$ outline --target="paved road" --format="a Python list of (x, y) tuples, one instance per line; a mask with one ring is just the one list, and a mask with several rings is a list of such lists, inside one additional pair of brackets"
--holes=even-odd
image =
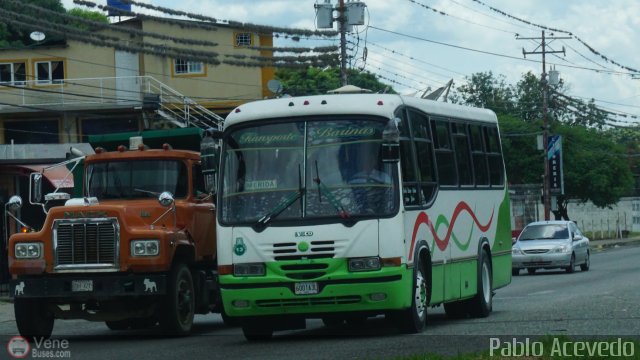
[[(640, 337), (640, 283), (638, 279), (640, 265), (640, 247), (627, 246), (594, 253), (590, 271), (567, 274), (563, 271), (541, 271), (535, 275), (522, 275), (515, 277), (511, 285), (498, 291), (494, 299), (494, 312), (486, 319), (447, 320), (441, 307), (430, 310), (428, 329), (421, 335), (401, 335), (382, 318), (369, 319), (364, 328), (348, 328), (329, 330), (316, 320), (308, 321), (308, 330), (277, 333), (273, 341), (265, 343), (247, 343), (239, 328), (225, 327), (218, 315), (198, 316), (194, 335), (186, 338), (165, 338), (155, 330), (142, 332), (126, 331), (109, 331), (104, 324), (81, 321), (57, 321), (54, 330), (54, 339), (68, 339), (70, 350), (74, 358), (108, 359), (119, 358), (151, 359), (178, 358), (201, 359), (284, 359), (288, 358), (323, 359), (383, 359), (429, 352), (452, 355), (456, 353), (489, 348), (489, 336), (534, 335), (554, 334), (574, 336), (595, 335)], [(15, 323), (5, 317), (0, 320), (0, 341), (4, 344), (10, 336), (16, 334)], [(0, 306), (0, 313), (6, 312), (8, 305)]]

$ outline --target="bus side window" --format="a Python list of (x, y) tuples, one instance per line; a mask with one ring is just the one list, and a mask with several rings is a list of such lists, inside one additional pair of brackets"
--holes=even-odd
[(489, 174), (490, 184), (493, 186), (500, 186), (504, 185), (504, 170), (502, 156), (499, 142), (498, 131), (496, 127), (484, 127), (486, 141), (487, 157), (489, 168)]
[(445, 119), (433, 118), (431, 124), (434, 135), (434, 144), (439, 183), (440, 186), (457, 185), (457, 180), (453, 150), (451, 145), (449, 124)]
[(452, 133), (456, 159), (458, 176), (460, 185), (473, 185), (473, 175), (470, 154), (469, 140), (467, 134), (467, 125), (460, 123), (452, 123)]
[(413, 186), (414, 191), (411, 193), (416, 193), (419, 204), (425, 206), (430, 202), (435, 194), (436, 186), (436, 178), (433, 163), (433, 151), (428, 116), (412, 109), (408, 111), (413, 143), (415, 151), (415, 180), (418, 184)]
[(470, 133), (472, 153), (473, 164), (475, 180), (475, 185), (489, 185), (489, 175), (487, 165), (487, 161), (484, 144), (482, 133), (482, 128), (478, 125), (470, 125), (469, 129)]

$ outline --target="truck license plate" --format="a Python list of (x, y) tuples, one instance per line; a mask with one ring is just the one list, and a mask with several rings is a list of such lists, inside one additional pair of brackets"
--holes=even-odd
[(318, 292), (318, 283), (316, 282), (298, 282), (300, 283), (295, 283), (295, 294), (298, 295), (306, 295), (317, 294)]
[(93, 280), (72, 280), (71, 284), (71, 288), (72, 292), (88, 292), (93, 291)]

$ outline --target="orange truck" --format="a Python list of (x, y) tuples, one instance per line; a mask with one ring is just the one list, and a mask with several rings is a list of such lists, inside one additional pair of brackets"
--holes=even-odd
[[(14, 298), (15, 318), (20, 334), (30, 339), (51, 336), (55, 319), (82, 319), (105, 322), (110, 329), (144, 328), (160, 324), (168, 334), (187, 335), (191, 331), (194, 315), (222, 311), (217, 283), (216, 265), (215, 208), (214, 203), (215, 175), (203, 173), (200, 152), (175, 150), (166, 144), (160, 149), (149, 149), (138, 139), (139, 143), (110, 152), (97, 148), (95, 154), (75, 158), (84, 162), (82, 199), (56, 192), (42, 196), (42, 173), (32, 173), (30, 179), (30, 203), (41, 205), (48, 215), (40, 231), (13, 234), (8, 242), (9, 270), (12, 275), (10, 290)], [(22, 200), (14, 195), (7, 206), (14, 210), (20, 207)], [(60, 205), (50, 206), (55, 199)], [(206, 156), (216, 157), (210, 150)]]

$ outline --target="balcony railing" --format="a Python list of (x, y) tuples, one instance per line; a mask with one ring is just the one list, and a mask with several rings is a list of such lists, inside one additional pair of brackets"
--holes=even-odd
[(24, 85), (7, 87), (5, 92), (0, 92), (0, 107), (13, 109), (12, 104), (34, 110), (58, 107), (90, 108), (95, 106), (106, 107), (124, 107), (141, 108), (146, 94), (158, 95), (159, 105), (158, 113), (165, 118), (171, 118), (172, 122), (181, 127), (195, 126), (203, 128), (216, 127), (221, 125), (223, 118), (173, 89), (150, 76), (130, 76), (124, 77), (85, 78), (69, 79), (46, 84), (38, 81), (25, 81)]

